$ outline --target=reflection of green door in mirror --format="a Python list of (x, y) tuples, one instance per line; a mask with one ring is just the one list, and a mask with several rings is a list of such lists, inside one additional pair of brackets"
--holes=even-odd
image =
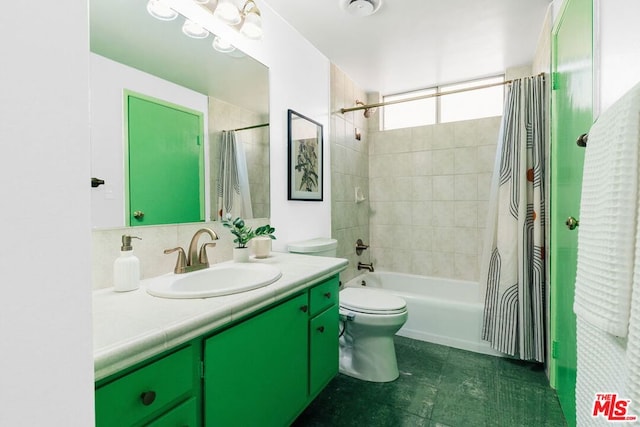
[(592, 27), (592, 0), (566, 0), (557, 25), (553, 32), (553, 74), (554, 78), (552, 99), (551, 184), (550, 286), (551, 290), (551, 324), (552, 358), (550, 362), (551, 383), (555, 386), (565, 416), (570, 427), (576, 423), (575, 392), (577, 366), (576, 333), (576, 319), (573, 308), (577, 260), (577, 230), (570, 231), (564, 224), (569, 215), (579, 219), (584, 149), (576, 145), (576, 140), (582, 134), (588, 132), (592, 124)]
[(204, 177), (203, 114), (179, 106), (136, 94), (125, 93), (128, 151), (127, 183), (128, 193), (128, 225), (151, 225), (202, 221), (204, 217)]

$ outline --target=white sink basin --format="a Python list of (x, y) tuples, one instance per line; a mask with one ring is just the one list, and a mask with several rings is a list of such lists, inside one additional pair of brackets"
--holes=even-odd
[(266, 286), (278, 280), (282, 275), (279, 269), (270, 265), (253, 263), (230, 263), (217, 265), (206, 269), (184, 274), (169, 274), (149, 280), (146, 287), (147, 292), (154, 296), (166, 298), (204, 298), (239, 293)]

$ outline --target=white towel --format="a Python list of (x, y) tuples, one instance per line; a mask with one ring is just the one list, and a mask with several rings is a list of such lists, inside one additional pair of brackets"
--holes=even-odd
[(601, 115), (590, 131), (585, 155), (578, 241), (578, 259), (576, 279), (574, 309), (577, 316), (606, 332), (621, 337), (627, 336), (629, 320), (636, 237), (636, 216), (638, 205), (637, 191), (638, 187), (638, 146), (640, 139), (640, 84), (636, 86)]

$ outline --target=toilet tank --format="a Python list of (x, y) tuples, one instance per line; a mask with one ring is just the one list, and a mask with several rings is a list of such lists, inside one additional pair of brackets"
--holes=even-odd
[(335, 239), (320, 237), (322, 238), (317, 238), (294, 242), (288, 244), (288, 252), (294, 253), (318, 256), (335, 257), (337, 248), (337, 240)]

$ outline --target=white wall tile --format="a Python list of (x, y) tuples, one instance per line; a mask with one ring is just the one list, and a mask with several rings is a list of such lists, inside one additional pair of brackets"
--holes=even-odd
[(452, 149), (444, 149), (440, 150), (432, 150), (432, 170), (434, 175), (440, 175), (453, 174), (455, 171), (455, 151)]
[(456, 148), (454, 151), (454, 173), (458, 174), (462, 174), (473, 173), (477, 172), (477, 160), (478, 154), (477, 147), (465, 147), (463, 148)]
[(454, 190), (455, 191), (455, 175), (442, 175), (440, 176), (433, 176), (433, 200), (455, 200)]
[(456, 227), (477, 227), (478, 209), (478, 201), (456, 201), (454, 206), (455, 210), (454, 217), (454, 223)]
[(454, 180), (455, 196), (455, 200), (477, 200), (477, 174), (469, 174), (467, 175), (456, 175)]

